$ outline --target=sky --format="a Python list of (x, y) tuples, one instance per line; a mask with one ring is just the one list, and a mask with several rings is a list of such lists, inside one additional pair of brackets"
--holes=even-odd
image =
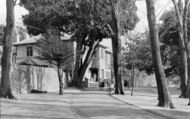
[[(28, 13), (24, 8), (19, 6), (20, 5), (16, 5), (15, 10), (15, 21), (16, 25), (21, 24), (22, 24), (22, 15), (24, 15)], [(5, 23), (6, 19), (6, 0), (0, 0), (0, 24), (6, 24), (6, 21)]]
[[(140, 20), (140, 22), (139, 22), (134, 30), (138, 32), (143, 32), (148, 26), (147, 20), (147, 16), (145, 0), (137, 0), (136, 4), (138, 9), (137, 14), (139, 16)], [(156, 12), (157, 20), (159, 20), (159, 18), (164, 11), (170, 8), (168, 7), (173, 5), (172, 4), (171, 0), (157, 0), (156, 5)], [(27, 13), (27, 11), (23, 8), (18, 5), (16, 5), (15, 10), (15, 19), (16, 25), (22, 25), (22, 15), (28, 14)], [(5, 24), (6, 22), (5, 23), (6, 17), (6, 0), (0, 0), (0, 24)]]
[[(147, 13), (145, 0), (138, 0), (140, 1), (136, 0), (139, 2), (136, 2), (137, 10), (137, 14), (140, 19), (139, 23), (137, 23), (137, 25), (135, 29), (134, 30), (138, 32), (143, 32), (147, 27), (148, 29)], [(156, 0), (155, 7), (157, 20), (159, 23), (159, 19), (163, 12), (164, 12), (170, 9), (173, 5), (172, 0)]]

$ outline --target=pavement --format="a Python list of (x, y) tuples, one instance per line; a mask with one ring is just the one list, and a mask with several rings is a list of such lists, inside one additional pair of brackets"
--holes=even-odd
[(190, 119), (190, 106), (187, 106), (188, 99), (180, 99), (173, 95), (172, 99), (176, 108), (176, 109), (161, 108), (156, 106), (157, 100), (156, 95), (152, 94), (140, 93), (136, 93), (132, 96), (130, 96), (130, 92), (126, 90), (126, 95), (122, 96), (120, 95), (116, 95), (110, 96), (106, 90), (100, 91), (97, 89), (93, 89), (79, 90), (69, 88), (71, 89), (65, 89), (64, 95), (60, 96), (56, 93), (38, 94), (25, 94), (17, 95), (18, 100), (13, 100), (1, 99), (1, 106), (0, 119)]

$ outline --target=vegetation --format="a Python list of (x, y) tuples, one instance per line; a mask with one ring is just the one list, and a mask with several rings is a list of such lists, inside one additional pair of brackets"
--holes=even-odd
[[(51, 31), (47, 32), (49, 33), (45, 35), (45, 38), (41, 38), (41, 39), (37, 41), (38, 51), (41, 57), (40, 58), (41, 60), (45, 60), (49, 62), (50, 64), (55, 65), (57, 70), (59, 83), (59, 94), (62, 95), (63, 93), (63, 71), (66, 69), (70, 68), (71, 71), (71, 64), (72, 66), (74, 52), (72, 48), (72, 44), (70, 45), (61, 38), (61, 34), (56, 30), (51, 29)], [(72, 42), (71, 40), (70, 42)]]
[[(126, 2), (121, 0), (118, 3), (111, 0), (97, 1), (91, 0), (63, 1), (35, 1), (31, 0), (27, 1), (21, 0), (21, 4), (28, 10), (30, 14), (24, 17), (24, 22), (27, 26), (29, 33), (36, 35), (40, 33), (43, 33), (47, 31), (48, 27), (55, 27), (61, 32), (67, 33), (72, 35), (72, 39), (77, 41), (76, 51), (75, 68), (73, 79), (73, 85), (77, 87), (82, 88), (82, 80), (95, 50), (101, 40), (106, 37), (111, 37), (114, 45), (121, 41), (118, 38), (120, 37), (115, 37), (114, 33), (120, 35), (122, 31), (122, 33), (126, 33), (127, 30), (131, 30), (135, 25), (138, 20), (135, 13), (136, 9), (134, 2), (131, 0)], [(115, 72), (116, 92), (117, 95), (119, 93), (119, 89), (118, 84), (120, 85), (120, 91), (123, 95), (123, 92), (121, 78), (119, 78), (118, 62), (119, 50), (120, 45), (118, 45), (113, 47), (114, 55)], [(116, 16), (116, 7), (119, 12)], [(118, 5), (122, 5), (122, 8), (117, 7)], [(114, 26), (121, 22), (118, 27)], [(84, 53), (88, 53), (84, 58)], [(82, 58), (84, 62), (80, 62)], [(118, 30), (121, 29), (120, 33)], [(125, 9), (128, 11), (126, 13)], [(130, 9), (128, 8), (130, 5)]]
[(189, 97), (189, 104), (187, 105), (190, 105), (190, 70), (190, 63), (189, 65), (190, 59), (190, 46), (189, 48), (190, 40), (188, 38), (188, 26), (187, 28), (188, 18), (189, 10), (190, 0), (185, 0), (183, 5), (182, 1), (178, 1), (178, 3), (176, 0), (172, 0), (176, 12), (176, 16), (178, 21), (177, 23), (179, 24), (179, 47), (181, 58), (183, 69), (182, 76), (183, 76), (181, 80), (185, 80), (182, 82), (182, 86), (185, 91), (186, 91), (186, 95), (185, 96)]
[(11, 78), (11, 73), (12, 73), (11, 69), (12, 61), (12, 52), (13, 48), (14, 32), (15, 23), (14, 16), (14, 10), (15, 2), (17, 1), (11, 0), (7, 0), (6, 3), (7, 12), (6, 21), (6, 26), (4, 30), (4, 35), (2, 43), (3, 43), (3, 55), (1, 59), (1, 65), (2, 69), (1, 76), (0, 93), (0, 97), (9, 98), (9, 99), (13, 99), (15, 98), (12, 93), (10, 82)]
[(174, 106), (173, 104), (169, 93), (168, 90), (167, 82), (166, 82), (164, 70), (162, 66), (162, 63), (160, 49), (158, 33), (156, 23), (155, 10), (154, 5), (154, 1), (150, 0), (146, 0), (147, 10), (147, 15), (149, 28), (150, 40), (151, 46), (152, 58), (154, 66), (155, 73), (157, 85), (158, 95), (158, 106), (160, 106), (174, 108)]

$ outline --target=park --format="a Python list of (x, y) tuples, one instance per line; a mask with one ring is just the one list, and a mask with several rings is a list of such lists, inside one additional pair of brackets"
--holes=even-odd
[(158, 0), (153, 1), (151, 0), (3, 0), (0, 6), (2, 8), (0, 22), (0, 56), (1, 60), (0, 73), (0, 118), (5, 119), (108, 119), (186, 119), (190, 117), (190, 34), (190, 0), (168, 0), (164, 1)]

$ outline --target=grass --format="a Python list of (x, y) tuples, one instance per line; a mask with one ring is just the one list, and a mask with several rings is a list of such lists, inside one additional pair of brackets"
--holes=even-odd
[[(135, 92), (142, 93), (155, 94), (157, 94), (157, 87), (135, 87), (134, 90), (134, 94)], [(180, 89), (177, 87), (169, 87), (169, 91), (171, 95), (180, 95)]]

